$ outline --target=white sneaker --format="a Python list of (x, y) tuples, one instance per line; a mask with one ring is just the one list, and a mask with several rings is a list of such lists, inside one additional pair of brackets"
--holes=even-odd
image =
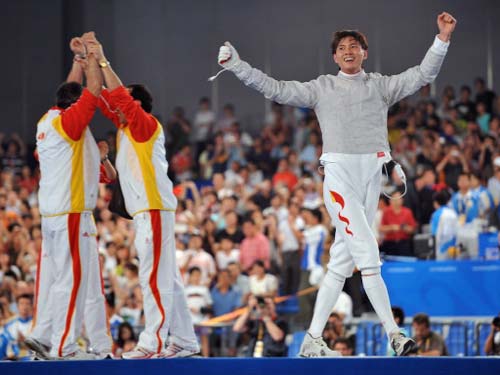
[(164, 351), (163, 349), (161, 353), (156, 353), (155, 351), (151, 351), (142, 347), (138, 346), (136, 346), (133, 350), (123, 353), (122, 356), (123, 359), (143, 359), (158, 358), (162, 358), (164, 357), (165, 349)]
[(38, 340), (32, 337), (27, 336), (29, 337), (26, 337), (24, 342), (29, 349), (34, 352), (35, 352), (35, 359), (38, 360), (49, 360), (53, 358), (50, 355), (50, 347), (42, 343)]
[(300, 349), (299, 356), (302, 357), (340, 357), (341, 353), (337, 351), (334, 351), (330, 349), (322, 338), (322, 337), (317, 338), (313, 338), (309, 333), (306, 333)]
[(156, 357), (159, 358), (181, 358), (190, 357), (194, 356), (199, 355), (199, 349), (193, 349), (185, 348), (179, 345), (172, 343), (167, 346), (165, 353), (162, 357)]
[(74, 352), (63, 356), (54, 358), (54, 359), (59, 360), (96, 360), (97, 358), (94, 354), (85, 352), (79, 349)]
[(402, 332), (397, 332), (390, 335), (390, 340), (391, 346), (395, 352), (397, 356), (406, 356), (412, 353), (416, 353), (417, 349), (417, 346), (414, 340), (405, 336)]

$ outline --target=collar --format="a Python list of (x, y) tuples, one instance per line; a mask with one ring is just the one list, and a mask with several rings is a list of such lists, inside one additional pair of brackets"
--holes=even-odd
[(365, 78), (367, 75), (363, 69), (357, 73), (353, 74), (349, 74), (341, 71), (338, 72), (338, 77), (343, 78), (348, 80), (359, 81), (365, 79)]

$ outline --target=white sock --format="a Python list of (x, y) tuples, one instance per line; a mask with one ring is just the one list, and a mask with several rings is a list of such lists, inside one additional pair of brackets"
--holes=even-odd
[(399, 328), (395, 322), (392, 312), (389, 298), (386, 286), (380, 274), (380, 268), (376, 269), (367, 269), (362, 271), (362, 280), (365, 291), (388, 336), (395, 332), (399, 332)]
[(327, 321), (332, 311), (343, 288), (345, 281), (345, 277), (342, 276), (333, 272), (328, 269), (317, 295), (313, 316), (308, 333), (314, 338), (321, 337)]

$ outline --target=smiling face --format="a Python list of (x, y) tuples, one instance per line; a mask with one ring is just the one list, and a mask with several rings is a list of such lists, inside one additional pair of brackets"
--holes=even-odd
[(338, 64), (342, 72), (349, 74), (354, 74), (359, 72), (362, 68), (363, 61), (367, 59), (368, 53), (355, 38), (351, 36), (348, 36), (341, 39), (337, 47), (333, 56), (334, 61)]

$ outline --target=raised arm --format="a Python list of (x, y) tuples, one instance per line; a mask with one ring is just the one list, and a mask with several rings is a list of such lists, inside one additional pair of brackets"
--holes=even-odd
[(443, 12), (437, 18), (437, 23), (440, 33), (436, 36), (432, 45), (426, 54), (420, 65), (411, 68), (400, 74), (391, 76), (385, 76), (381, 78), (380, 83), (382, 93), (386, 101), (389, 106), (394, 104), (403, 98), (414, 93), (421, 87), (434, 81), (438, 74), (447, 52), (451, 35), (457, 22), (450, 14)]
[(248, 63), (240, 59), (237, 51), (229, 42), (225, 42), (224, 46), (220, 48), (218, 59), (218, 63), (226, 69), (231, 71), (246, 85), (260, 92), (268, 99), (284, 104), (301, 107), (314, 108), (318, 100), (316, 80), (303, 83), (296, 81), (278, 81), (259, 70), (251, 67)]

